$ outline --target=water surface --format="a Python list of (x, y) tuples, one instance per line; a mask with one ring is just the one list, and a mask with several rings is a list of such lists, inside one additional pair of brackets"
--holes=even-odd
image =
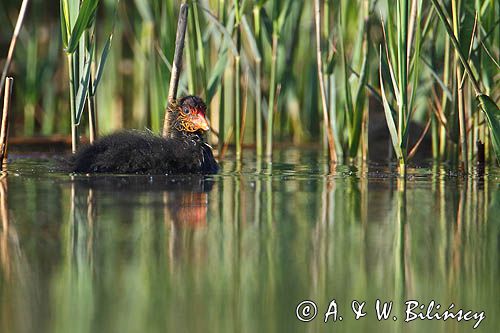
[[(208, 177), (124, 176), (72, 176), (56, 171), (52, 158), (14, 156), (1, 182), (0, 277), (0, 332), (322, 332), (342, 331), (469, 332), (478, 320), (415, 320), (405, 324), (406, 301), (415, 300), (426, 305), (432, 300), (441, 305), (440, 313), (450, 307), (484, 313), (485, 318), (476, 331), (491, 332), (500, 327), (500, 256), (500, 171), (494, 167), (464, 179), (442, 167), (410, 169), (406, 184), (387, 167), (338, 165), (331, 170), (318, 152), (291, 149), (278, 152), (273, 163), (256, 163), (252, 155), (241, 163), (223, 162), (221, 174)], [(296, 306), (304, 300), (315, 301), (318, 312), (314, 320), (302, 323), (296, 316)], [(377, 321), (375, 310), (376, 299), (394, 304), (388, 320)], [(351, 305), (353, 300), (364, 302), (365, 317), (355, 320)], [(324, 322), (324, 316), (332, 299), (337, 306), (337, 321)]]

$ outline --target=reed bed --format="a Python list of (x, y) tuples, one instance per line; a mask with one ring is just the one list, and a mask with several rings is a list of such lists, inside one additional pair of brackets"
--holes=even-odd
[[(461, 166), (466, 173), (474, 163), (498, 160), (500, 155), (499, 66), (500, 44), (499, 3), (493, 0), (469, 1), (374, 0), (328, 0), (306, 1), (280, 0), (188, 0), (189, 10), (184, 66), (179, 83), (179, 95), (198, 94), (207, 101), (213, 131), (209, 138), (221, 153), (226, 145), (234, 145), (237, 159), (245, 154), (243, 147), (250, 146), (260, 156), (271, 158), (276, 143), (321, 143), (332, 161), (366, 161), (371, 139), (368, 132), (372, 115), (383, 114), (402, 174), (424, 138), (431, 138), (433, 159)], [(148, 128), (161, 133), (175, 46), (176, 24), (181, 1), (62, 0), (48, 5), (33, 1), (28, 11), (10, 75), (15, 76), (19, 92), (14, 95), (12, 135), (21, 136), (73, 133), (74, 150), (81, 134), (93, 138), (120, 128)], [(7, 23), (0, 29), (2, 58), (19, 10), (19, 3), (1, 0), (0, 19)], [(420, 123), (422, 131), (410, 133), (412, 123)], [(411, 141), (410, 136), (421, 139)]]

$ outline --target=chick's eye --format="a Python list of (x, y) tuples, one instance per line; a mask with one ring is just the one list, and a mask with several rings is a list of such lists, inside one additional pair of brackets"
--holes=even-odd
[(183, 107), (182, 110), (183, 113), (187, 115), (187, 114), (191, 113), (190, 112), (189, 108), (185, 107)]

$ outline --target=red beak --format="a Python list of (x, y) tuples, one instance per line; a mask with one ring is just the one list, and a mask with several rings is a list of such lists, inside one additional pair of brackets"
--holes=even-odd
[(194, 115), (191, 120), (193, 125), (194, 125), (197, 130), (199, 129), (205, 131), (207, 131), (211, 128), (210, 127), (204, 115), (200, 113), (199, 113), (195, 115)]

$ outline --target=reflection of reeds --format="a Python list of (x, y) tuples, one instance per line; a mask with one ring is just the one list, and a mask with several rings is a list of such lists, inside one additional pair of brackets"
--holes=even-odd
[(452, 286), (457, 284), (460, 277), (460, 269), (463, 263), (463, 232), (465, 227), (467, 210), (467, 203), (466, 199), (468, 184), (467, 179), (460, 190), (458, 205), (456, 213), (456, 218), (452, 231), (450, 249), (451, 254), (450, 267), (450, 274), (448, 277), (448, 283)]
[[(92, 191), (80, 188), (74, 183), (76, 179), (72, 178), (69, 200), (70, 207), (68, 221), (61, 226), (61, 239), (63, 243), (62, 252), (62, 261), (51, 282), (50, 295), (52, 300), (51, 305), (51, 311), (56, 314), (50, 324), (50, 329), (54, 332), (63, 332), (70, 330), (77, 332), (84, 332), (90, 329), (95, 306), (94, 299), (92, 273), (94, 269), (93, 250), (94, 243), (93, 239), (96, 227), (94, 222), (95, 214), (95, 201)], [(80, 323), (71, 329), (74, 322)]]
[(9, 251), (9, 218), (7, 198), (7, 175), (2, 175), (0, 179), (0, 217), (2, 224), (2, 228), (0, 236), (0, 260), (2, 265), (3, 273), (6, 278), (6, 280), (10, 280), (11, 271), (11, 267)]
[(394, 292), (395, 308), (400, 309), (404, 308), (403, 302), (407, 298), (409, 290), (408, 285), (409, 278), (408, 273), (409, 260), (408, 253), (409, 244), (408, 233), (409, 227), (407, 221), (407, 202), (406, 179), (398, 179), (395, 201), (396, 214), (394, 226), (395, 239), (394, 240), (394, 272), (395, 274), (394, 279), (395, 283)]
[(0, 310), (0, 331), (13, 332), (27, 332), (32, 330), (36, 325), (33, 321), (33, 310), (36, 305), (36, 295), (35, 290), (31, 284), (32, 278), (30, 270), (24, 254), (21, 248), (18, 232), (9, 214), (8, 195), (8, 178), (6, 174), (0, 175), (0, 218), (1, 222), (0, 237), (0, 281), (0, 295), (10, 301), (7, 302), (3, 301)]
[[(52, 192), (50, 201), (61, 202), (64, 216), (68, 216), (68, 206), (74, 203), (70, 219), (61, 224), (52, 223), (50, 241), (54, 246), (42, 255), (39, 246), (23, 248), (30, 261), (37, 264), (34, 278), (21, 271), (35, 290), (43, 290), (41, 301), (47, 300), (50, 317), (36, 308), (12, 306), (21, 291), (30, 290), (4, 283), (0, 291), (3, 302), (1, 315), (17, 324), (22, 318), (14, 320), (9, 311), (21, 309), (24, 317), (30, 314), (52, 331), (67, 331), (78, 321), (80, 331), (190, 330), (195, 331), (208, 327), (220, 331), (278, 331), (296, 328), (295, 323), (282, 325), (300, 299), (310, 298), (316, 301), (319, 309), (324, 308), (334, 297), (341, 309), (350, 309), (351, 299), (366, 299), (370, 306), (376, 298), (393, 301), (396, 312), (402, 299), (436, 297), (444, 304), (450, 300), (475, 307), (475, 302), (482, 303), (486, 309), (497, 309), (493, 291), (499, 290), (490, 278), (499, 270), (490, 252), (497, 248), (499, 227), (491, 216), (498, 211), (497, 201), (486, 196), (498, 194), (487, 172), (482, 182), (470, 180), (464, 196), (460, 179), (456, 182), (437, 177), (433, 189), (420, 180), (407, 182), (406, 187), (390, 189), (386, 180), (338, 177), (338, 173), (326, 176), (330, 166), (323, 162), (319, 177), (305, 177), (302, 173), (284, 175), (283, 165), (274, 164), (272, 175), (266, 163), (257, 167), (258, 175), (246, 177), (246, 167), (239, 173), (217, 177), (215, 187), (211, 193), (173, 193), (161, 187), (139, 193), (123, 185), (125, 180), (145, 178), (123, 177), (120, 182), (123, 195), (112, 197), (118, 188), (109, 180), (117, 177), (106, 177), (107, 191), (91, 184), (89, 177), (77, 177), (72, 198), (70, 185), (63, 181), (63, 192)], [(41, 196), (28, 201), (37, 203), (28, 209), (18, 200), (9, 202), (11, 211), (18, 214), (20, 236), (39, 242), (47, 235), (46, 229), (24, 228), (41, 206), (46, 206), (45, 189), (51, 189), (52, 181), (40, 192), (36, 182), (19, 191), (25, 180), (16, 177), (8, 179), (16, 198), (37, 193)], [(346, 317), (340, 325), (351, 331), (374, 328), (378, 331), (399, 330), (399, 314), (397, 323), (384, 323), (368, 317), (362, 322)], [(9, 251), (12, 282), (18, 281), (16, 248), (11, 241)], [(433, 321), (421, 326), (415, 323), (417, 329), (429, 327), (436, 331), (450, 330), (450, 324)], [(298, 149), (282, 157), (296, 165), (305, 158)], [(325, 323), (318, 317), (310, 326), (312, 331), (323, 330)], [(60, 214), (50, 210), (40, 217), (40, 223)], [(463, 220), (460, 237), (456, 237), (458, 210)], [(354, 168), (348, 170), (360, 177), (368, 171)], [(189, 221), (205, 221), (198, 225)]]

